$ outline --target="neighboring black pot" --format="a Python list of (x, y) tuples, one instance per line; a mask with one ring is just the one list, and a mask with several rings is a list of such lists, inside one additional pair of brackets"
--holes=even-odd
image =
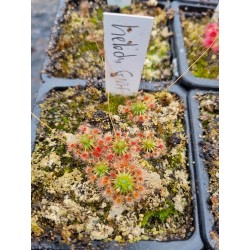
[[(85, 83), (85, 79), (75, 79), (63, 78), (55, 77), (46, 73), (46, 69), (47, 67), (51, 62), (49, 55), (46, 53), (42, 71), (41, 72), (41, 79), (42, 83), (46, 83), (51, 84), (56, 81), (59, 81), (68, 84), (74, 83), (76, 81), (83, 84)], [(58, 37), (59, 29), (60, 24), (63, 20), (64, 13), (67, 6), (67, 2), (68, 1), (62, 0), (60, 0), (58, 9), (56, 17), (53, 28), (51, 30), (51, 35), (49, 44), (51, 44), (51, 45), (56, 42), (56, 38)], [(172, 35), (169, 39), (170, 43), (171, 51), (171, 59), (173, 66), (173, 79), (165, 83), (171, 84), (176, 78), (175, 76), (177, 75), (176, 71), (177, 71), (176, 57), (174, 53), (174, 39)], [(158, 6), (166, 10), (170, 8), (170, 3), (171, 2), (162, 0), (158, 2)], [(169, 25), (165, 25), (170, 29), (168, 30), (172, 31), (172, 28), (170, 24), (171, 20), (169, 20)], [(150, 83), (155, 84), (160, 82), (156, 81), (148, 82), (145, 81), (145, 83)], [(77, 0), (69, 0), (68, 2), (77, 2)], [(141, 0), (141, 2), (145, 2), (145, 0)], [(106, 79), (102, 79), (103, 82)]]
[[(215, 4), (217, 5), (219, 2), (219, 0), (178, 0), (178, 2), (191, 3), (197, 3), (209, 5), (210, 4), (214, 5)], [(172, 2), (177, 0), (170, 0)]]
[[(95, 247), (94, 249), (117, 250), (117, 249), (130, 250), (166, 250), (164, 249), (173, 250), (199, 250), (203, 249), (203, 243), (201, 238), (199, 224), (198, 207), (196, 195), (196, 189), (193, 162), (190, 130), (189, 123), (189, 117), (187, 105), (187, 91), (182, 87), (178, 85), (174, 85), (170, 88), (170, 92), (175, 93), (184, 101), (185, 106), (185, 110), (184, 117), (186, 130), (188, 155), (189, 159), (189, 167), (192, 191), (193, 196), (194, 222), (194, 227), (195, 229), (192, 235), (186, 240), (179, 240), (163, 242), (150, 240), (146, 241), (140, 241), (136, 243), (130, 243), (126, 245), (119, 245), (114, 242), (105, 243), (100, 241), (94, 241), (92, 242)], [(38, 117), (40, 117), (40, 111), (39, 104), (45, 100), (47, 95), (51, 90), (56, 89), (65, 89), (65, 88), (79, 85), (79, 83), (76, 81), (69, 84), (65, 83), (66, 82), (60, 83), (57, 81), (49, 85), (45, 84), (41, 87), (38, 93), (37, 98), (36, 104), (34, 110), (34, 114)], [(44, 241), (38, 243), (36, 242), (32, 242), (32, 250), (45, 249), (49, 249), (54, 250), (58, 249), (63, 250), (71, 250), (70, 246), (64, 245), (59, 245), (52, 242)], [(140, 88), (146, 91), (159, 91), (164, 89), (166, 87), (162, 84), (141, 83)], [(32, 117), (32, 152), (35, 146), (36, 132), (37, 127), (39, 122), (36, 118)], [(75, 249), (86, 249), (86, 247), (80, 246), (75, 246)], [(85, 86), (86, 82), (80, 84), (80, 86)]]
[(191, 132), (193, 147), (193, 151), (195, 163), (195, 168), (194, 166), (196, 176), (198, 197), (199, 212), (201, 224), (201, 234), (206, 246), (210, 249), (215, 249), (215, 243), (210, 235), (210, 231), (212, 230), (214, 223), (214, 218), (208, 204), (209, 198), (209, 194), (208, 190), (209, 186), (209, 177), (202, 154), (200, 144), (202, 140), (200, 136), (203, 134), (202, 126), (200, 121), (200, 117), (199, 102), (195, 97), (198, 92), (203, 94), (208, 93), (220, 94), (218, 91), (208, 91), (195, 89), (188, 92), (188, 106), (190, 118)]
[(211, 79), (201, 78), (195, 77), (188, 69), (188, 72), (184, 74), (184, 72), (189, 68), (189, 66), (187, 58), (187, 54), (185, 46), (184, 41), (180, 16), (180, 8), (184, 8), (187, 7), (190, 11), (199, 13), (206, 10), (211, 9), (215, 9), (216, 4), (205, 5), (198, 2), (196, 3), (188, 3), (175, 1), (171, 3), (171, 8), (175, 10), (174, 20), (172, 21), (174, 36), (174, 40), (175, 50), (177, 57), (179, 74), (181, 75), (183, 74), (182, 80), (184, 84), (190, 88), (214, 89), (219, 89), (219, 81), (215, 79)]

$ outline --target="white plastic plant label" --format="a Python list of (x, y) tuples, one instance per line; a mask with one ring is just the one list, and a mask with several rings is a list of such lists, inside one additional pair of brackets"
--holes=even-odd
[(104, 13), (104, 38), (105, 60), (105, 73), (106, 91), (114, 94), (133, 95), (137, 93), (139, 88), (143, 66), (149, 41), (154, 18), (153, 17), (133, 15), (110, 13)]
[(109, 7), (110, 6), (116, 6), (121, 7), (130, 6), (131, 4), (131, 0), (108, 0), (107, 2)]

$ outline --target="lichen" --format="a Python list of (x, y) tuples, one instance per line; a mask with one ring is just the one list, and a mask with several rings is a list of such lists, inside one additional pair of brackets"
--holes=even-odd
[[(193, 210), (189, 168), (186, 150), (187, 144), (184, 121), (184, 105), (181, 99), (174, 94), (165, 91), (153, 94), (149, 94), (142, 91), (136, 97), (154, 100), (154, 105), (151, 109), (147, 109), (144, 114), (152, 119), (143, 123), (135, 122), (121, 112), (120, 106), (124, 106), (127, 101), (131, 101), (135, 99), (115, 97), (116, 102), (114, 112), (107, 115), (107, 110), (101, 108), (107, 97), (104, 91), (91, 87), (84, 88), (79, 86), (60, 90), (52, 90), (41, 106), (41, 121), (49, 125), (53, 129), (51, 130), (41, 124), (38, 125), (34, 151), (32, 155), (32, 218), (36, 218), (33, 222), (33, 238), (40, 239), (46, 235), (52, 240), (58, 237), (67, 244), (74, 242), (88, 242), (94, 239), (106, 241), (129, 242), (151, 239), (163, 240), (182, 239), (187, 239), (194, 230), (193, 219)], [(99, 189), (92, 184), (86, 173), (86, 166), (83, 161), (75, 158), (68, 150), (68, 145), (75, 140), (78, 129), (81, 124), (87, 124), (91, 127), (97, 128), (104, 133), (113, 133), (113, 128), (116, 132), (121, 130), (132, 136), (137, 136), (140, 131), (146, 132), (151, 129), (158, 138), (164, 141), (167, 149), (158, 158), (145, 158), (142, 153), (138, 160), (142, 169), (144, 190), (140, 195), (140, 200), (132, 205), (115, 207), (110, 201), (105, 199)], [(117, 188), (123, 189), (123, 184), (117, 183)], [(68, 120), (62, 119), (63, 115)], [(151, 216), (146, 215), (151, 211)]]
[(54, 194), (58, 194), (56, 195), (62, 194), (66, 195), (68, 192), (68, 191), (72, 190), (73, 186), (74, 185), (78, 183), (84, 178), (82, 178), (82, 174), (78, 169), (74, 169), (70, 172), (65, 172), (64, 175), (63, 175), (59, 177), (53, 182), (51, 184), (48, 190), (49, 193)]

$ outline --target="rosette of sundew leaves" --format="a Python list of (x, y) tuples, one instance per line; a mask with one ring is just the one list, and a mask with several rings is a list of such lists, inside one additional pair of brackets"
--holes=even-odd
[[(187, 239), (194, 230), (192, 196), (187, 156), (186, 151), (187, 143), (185, 134), (184, 115), (184, 105), (180, 98), (165, 91), (153, 94), (141, 92), (133, 99), (121, 96), (110, 95), (110, 109), (104, 97), (105, 92), (92, 87), (84, 88), (79, 86), (51, 92), (40, 106), (41, 110), (40, 123), (37, 128), (35, 147), (32, 156), (32, 239), (38, 242), (46, 236), (50, 240), (70, 244), (77, 242), (81, 244), (87, 244), (92, 240), (98, 240), (124, 242), (133, 242), (141, 240), (154, 239), (165, 241), (175, 239)], [(122, 156), (123, 160), (131, 157), (125, 154), (139, 150), (140, 154), (137, 165), (129, 161), (122, 162), (116, 161), (115, 170), (111, 173), (112, 166), (109, 161), (99, 160), (88, 166), (80, 157), (86, 160), (87, 154), (81, 154), (78, 159), (69, 151), (70, 141), (74, 142), (78, 130), (81, 124), (87, 124), (91, 128), (96, 128), (95, 133), (108, 134), (102, 139), (115, 141), (113, 137), (109, 135), (119, 131), (123, 131), (133, 138), (141, 137), (143, 145), (133, 140), (129, 142), (129, 148), (123, 145), (108, 148), (113, 152), (117, 151), (116, 157)], [(97, 158), (101, 152), (92, 136), (79, 137), (83, 152), (95, 152)], [(136, 119), (137, 112), (126, 113), (122, 112), (126, 106), (133, 107), (133, 103), (140, 102), (147, 103), (147, 109), (142, 111), (144, 116), (150, 118), (142, 120)], [(158, 138), (164, 141), (166, 148), (163, 154), (150, 156), (160, 146), (156, 139), (149, 141), (142, 140), (145, 132), (146, 138)], [(126, 196), (126, 205), (120, 204), (119, 196), (108, 198), (114, 191)], [(131, 196), (127, 195), (136, 188), (136, 192)], [(90, 175), (96, 175), (99, 179), (91, 179)], [(111, 190), (107, 184), (111, 181)], [(138, 200), (131, 202), (131, 197)], [(129, 118), (130, 113), (135, 119)], [(47, 124), (52, 130), (42, 124)], [(112, 116), (113, 124), (109, 121)], [(148, 158), (144, 155), (149, 152)], [(109, 115), (108, 110), (113, 111)], [(116, 204), (112, 202), (114, 197)], [(107, 179), (108, 174), (112, 177)], [(142, 181), (139, 186), (138, 180)], [(140, 165), (140, 169), (135, 168)]]

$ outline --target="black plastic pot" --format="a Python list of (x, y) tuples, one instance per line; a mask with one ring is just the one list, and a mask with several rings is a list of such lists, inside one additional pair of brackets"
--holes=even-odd
[[(76, 81), (79, 83), (85, 83), (85, 79), (76, 79), (62, 78), (56, 77), (49, 75), (46, 71), (47, 66), (51, 63), (50, 57), (46, 53), (45, 59), (41, 73), (41, 79), (42, 83), (46, 83), (50, 84), (56, 81), (58, 81), (69, 84), (73, 83)], [(59, 28), (60, 22), (63, 21), (63, 16), (67, 5), (67, 1), (63, 0), (60, 0), (58, 10), (55, 21), (54, 26), (51, 30), (51, 35), (50, 39), (49, 46), (55, 43), (57, 36), (58, 38)], [(174, 53), (174, 41), (173, 36), (169, 38), (171, 49), (171, 59), (173, 66), (173, 79), (169, 81), (168, 80), (169, 84), (176, 79), (177, 63), (176, 57)], [(170, 6), (170, 2), (162, 0), (163, 1), (159, 1), (158, 6), (162, 8), (167, 10)], [(170, 23), (169, 21), (168, 27), (171, 32), (172, 28), (172, 26), (171, 28)], [(149, 83), (155, 84), (159, 82), (158, 81), (153, 81)], [(69, 0), (69, 2), (77, 2), (77, 0)], [(104, 82), (106, 80), (104, 79), (100, 79)], [(145, 1), (146, 0), (142, 0), (141, 2)], [(147, 83), (146, 80), (145, 83)]]
[[(219, 2), (219, 0), (178, 0), (180, 2), (189, 3), (193, 3), (208, 4), (208, 5), (211, 4), (213, 5), (216, 4), (216, 6)], [(170, 0), (172, 2), (176, 0)]]
[[(174, 36), (174, 44), (178, 62), (178, 66), (179, 74), (182, 75), (189, 67), (187, 56), (182, 29), (180, 15), (180, 9), (188, 8), (185, 9), (186, 13), (190, 12), (194, 12), (198, 15), (203, 11), (211, 9), (215, 9), (216, 5), (211, 3), (210, 5), (206, 5), (199, 2), (195, 3), (188, 3), (175, 1), (171, 3), (171, 8), (175, 10), (174, 20), (172, 21)], [(215, 79), (211, 79), (201, 78), (196, 77), (189, 71), (183, 75), (182, 80), (185, 85), (190, 88), (214, 89), (219, 89), (219, 81)]]
[[(99, 241), (93, 241), (93, 249), (113, 250), (117, 249), (130, 250), (166, 250), (164, 249), (173, 250), (199, 250), (203, 249), (203, 243), (201, 238), (199, 225), (200, 223), (198, 213), (198, 208), (195, 181), (193, 163), (192, 151), (190, 133), (189, 120), (189, 116), (187, 106), (187, 91), (182, 87), (178, 85), (175, 85), (171, 87), (170, 91), (176, 94), (183, 99), (186, 108), (184, 116), (185, 120), (186, 133), (188, 142), (188, 148), (189, 166), (191, 185), (193, 197), (193, 208), (194, 212), (193, 216), (194, 220), (194, 227), (195, 229), (193, 233), (188, 239), (184, 240), (178, 240), (162, 242), (160, 241), (141, 241), (134, 243), (123, 245), (114, 242), (106, 243)], [(43, 85), (38, 92), (36, 104), (34, 110), (34, 114), (40, 118), (40, 111), (39, 104), (43, 102), (50, 91), (54, 89), (65, 89), (65, 88), (79, 85), (77, 81), (66, 84), (65, 82), (61, 83), (59, 81), (49, 84), (51, 85), (45, 84)], [(36, 242), (32, 242), (32, 249), (50, 249), (71, 250), (70, 246), (64, 245), (59, 245), (54, 242), (43, 241), (38, 243)], [(166, 87), (162, 84), (142, 83), (139, 88), (148, 91), (158, 91), (162, 90)], [(32, 151), (34, 150), (36, 135), (36, 131), (38, 123), (39, 123), (36, 118), (32, 117)], [(85, 246), (78, 246), (76, 245), (74, 249), (89, 249)], [(85, 83), (79, 84), (85, 87)]]
[(191, 133), (193, 146), (193, 150), (195, 163), (195, 174), (196, 174), (198, 198), (199, 212), (201, 224), (201, 231), (202, 237), (206, 246), (210, 249), (214, 249), (215, 243), (210, 235), (210, 231), (212, 230), (214, 223), (214, 218), (208, 204), (209, 198), (209, 194), (208, 190), (209, 186), (209, 177), (204, 161), (201, 151), (200, 143), (202, 142), (200, 135), (203, 135), (202, 126), (200, 120), (199, 102), (195, 97), (198, 92), (203, 94), (208, 93), (220, 94), (216, 91), (202, 91), (197, 89), (193, 89), (188, 94), (188, 108), (190, 112), (189, 115), (190, 115)]

